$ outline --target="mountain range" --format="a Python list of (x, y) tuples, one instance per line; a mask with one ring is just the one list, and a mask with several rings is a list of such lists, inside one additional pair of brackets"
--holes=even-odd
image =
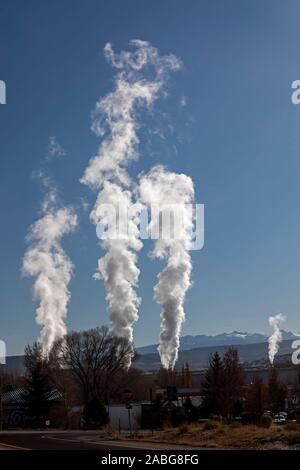
[[(217, 351), (221, 357), (226, 351), (232, 344), (201, 347), (179, 351), (178, 358), (176, 365), (176, 369), (179, 370), (183, 364), (188, 363), (191, 370), (198, 370), (206, 368), (209, 364), (210, 357)], [(266, 342), (247, 344), (234, 344), (234, 346), (238, 351), (240, 360), (246, 367), (256, 367), (263, 368), (269, 366), (268, 351), (268, 343)], [(161, 367), (160, 358), (157, 350), (155, 353), (145, 354), (136, 356), (133, 361), (133, 366), (141, 370), (146, 371), (156, 370)], [(275, 364), (291, 364), (291, 359), (293, 350), (291, 346), (294, 339), (285, 340), (280, 343), (279, 350), (275, 358)]]
[[(234, 331), (230, 333), (223, 333), (215, 335), (198, 335), (194, 336), (190, 335), (182, 336), (180, 340), (180, 351), (187, 351), (193, 349), (205, 347), (226, 346), (243, 345), (263, 343), (268, 342), (268, 336), (260, 333), (251, 333)], [(139, 355), (154, 354), (157, 352), (158, 344), (151, 345), (139, 347), (137, 347), (136, 351)], [(282, 330), (282, 340), (290, 340), (299, 339), (300, 335), (295, 334), (290, 331), (286, 331)]]
[[(260, 333), (250, 333), (234, 331), (230, 333), (224, 333), (213, 336), (205, 335), (187, 335), (182, 337), (176, 368), (180, 368), (183, 364), (188, 363), (191, 369), (202, 369), (208, 366), (210, 356), (216, 352), (223, 355), (230, 346), (234, 346), (238, 351), (241, 362), (250, 366), (260, 367), (264, 367), (269, 364), (268, 357), (268, 336)], [(133, 366), (144, 371), (149, 371), (161, 368), (160, 358), (157, 349), (158, 345), (149, 345), (136, 348), (136, 355), (133, 361)], [(292, 351), (291, 345), (294, 339), (300, 339), (300, 336), (289, 331), (282, 331), (283, 340), (280, 344), (279, 350), (274, 363), (290, 363)], [(16, 370), (20, 372), (24, 372), (23, 356), (9, 356), (7, 360), (5, 368), (8, 371)]]

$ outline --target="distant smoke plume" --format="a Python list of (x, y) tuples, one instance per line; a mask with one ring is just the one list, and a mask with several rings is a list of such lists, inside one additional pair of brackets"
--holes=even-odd
[[(103, 138), (96, 156), (91, 159), (81, 181), (98, 192), (97, 200), (91, 214), (92, 221), (96, 224), (102, 221), (98, 210), (103, 203), (111, 204), (117, 209), (119, 204), (126, 203), (129, 211), (133, 204), (132, 183), (126, 169), (129, 162), (138, 158), (138, 152), (137, 148), (139, 141), (136, 131), (139, 127), (137, 113), (138, 108), (143, 106), (150, 107), (161, 93), (168, 72), (180, 68), (180, 61), (173, 55), (159, 56), (158, 51), (147, 42), (136, 40), (130, 43), (135, 49), (131, 52), (126, 51), (116, 54), (109, 43), (104, 48), (105, 57), (117, 71), (114, 90), (105, 96), (97, 103), (93, 116), (92, 129), (98, 136)], [(133, 323), (137, 320), (140, 300), (135, 291), (139, 275), (136, 252), (141, 249), (142, 244), (139, 239), (135, 220), (133, 216), (129, 221), (131, 228), (129, 235), (126, 239), (119, 240), (107, 238), (102, 244), (107, 253), (98, 263), (98, 276), (105, 280), (112, 334), (127, 338), (131, 343), (133, 340)], [(152, 76), (149, 80), (142, 76), (144, 72)]]
[(268, 352), (269, 350), (269, 359), (271, 364), (273, 365), (275, 356), (277, 353), (279, 349), (279, 345), (282, 340), (282, 333), (279, 327), (280, 323), (284, 321), (285, 321), (285, 316), (284, 316), (280, 313), (272, 317), (271, 315), (269, 318), (269, 323), (270, 325), (274, 330), (273, 334), (269, 337), (268, 341), (269, 345)]
[(58, 140), (55, 136), (50, 136), (48, 140), (48, 145), (46, 157), (47, 160), (54, 158), (62, 157), (66, 155), (66, 151), (65, 150), (61, 145)]
[[(162, 364), (165, 368), (173, 368), (177, 359), (180, 340), (181, 326), (185, 318), (184, 305), (185, 295), (191, 284), (190, 280), (192, 268), (190, 255), (188, 251), (191, 245), (191, 236), (193, 220), (186, 204), (192, 204), (194, 199), (194, 189), (192, 180), (188, 176), (167, 171), (162, 165), (153, 168), (148, 174), (141, 177), (139, 189), (141, 201), (148, 206), (157, 205), (160, 212), (160, 217), (152, 218), (150, 225), (150, 232), (155, 233), (162, 232), (167, 225), (166, 221), (171, 211), (179, 220), (183, 217), (186, 223), (180, 226), (174, 227), (173, 237), (168, 238), (162, 233), (157, 240), (152, 254), (155, 258), (167, 258), (167, 265), (158, 276), (158, 282), (154, 289), (154, 296), (158, 303), (162, 305), (161, 316), (161, 326), (159, 350)], [(160, 223), (160, 227), (155, 226)]]
[[(71, 208), (59, 207), (55, 190), (50, 188), (42, 204), (42, 216), (31, 227), (27, 239), (29, 246), (24, 256), (22, 269), (24, 274), (36, 278), (33, 289), (34, 297), (39, 303), (36, 313), (37, 324), (43, 326), (38, 340), (42, 345), (44, 353), (48, 354), (55, 340), (62, 337), (66, 334), (66, 326), (65, 322), (70, 294), (68, 288), (72, 273), (73, 265), (61, 246), (62, 237), (74, 230), (77, 224), (77, 217)], [(45, 184), (49, 186), (49, 180)]]

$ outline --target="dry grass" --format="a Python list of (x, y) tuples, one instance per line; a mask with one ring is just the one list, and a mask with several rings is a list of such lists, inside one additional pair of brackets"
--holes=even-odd
[[(288, 449), (300, 443), (300, 424), (291, 423), (293, 425), (280, 426), (272, 424), (271, 428), (265, 428), (261, 426), (249, 425), (223, 425), (220, 423), (211, 423), (183, 425), (177, 428), (168, 428), (161, 431), (155, 431), (154, 436), (146, 436), (143, 433), (135, 432), (131, 439), (141, 440), (151, 442), (155, 442), (185, 445), (207, 448), (253, 449)], [(125, 435), (118, 439), (129, 439)], [(109, 438), (113, 438), (112, 434)]]

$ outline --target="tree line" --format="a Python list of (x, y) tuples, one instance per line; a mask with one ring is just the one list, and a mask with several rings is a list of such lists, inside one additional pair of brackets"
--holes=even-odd
[(54, 389), (60, 392), (65, 409), (60, 411), (65, 417), (65, 425), (69, 426), (68, 419), (72, 408), (76, 405), (81, 408), (81, 424), (90, 427), (96, 427), (107, 423), (108, 419), (106, 407), (112, 397), (117, 399), (121, 381), (124, 385), (132, 380), (133, 373), (126, 370), (125, 366), (128, 362), (128, 358), (132, 353), (132, 346), (126, 339), (114, 336), (109, 331), (107, 327), (100, 327), (91, 330), (79, 332), (71, 332), (61, 339), (55, 342), (48, 356), (43, 355), (42, 346), (38, 343), (25, 348), (24, 364), (26, 369), (23, 397), (33, 426), (39, 427), (43, 426), (48, 416), (51, 403), (50, 397)]
[(285, 410), (286, 399), (288, 395), (288, 387), (279, 379), (277, 369), (272, 367), (270, 371), (268, 383), (264, 383), (261, 377), (257, 377), (250, 383), (246, 383), (244, 371), (239, 359), (237, 350), (233, 348), (229, 348), (222, 359), (217, 352), (210, 358), (209, 368), (206, 373), (204, 381), (202, 385), (202, 392), (204, 396), (202, 407), (204, 414), (208, 416), (213, 414), (221, 416), (225, 421), (230, 422), (234, 417), (247, 412), (250, 420), (256, 421), (267, 411), (275, 413)]
[[(23, 387), (23, 399), (33, 427), (43, 427), (48, 419), (52, 393), (55, 389), (61, 395), (60, 421), (64, 427), (71, 427), (73, 411), (77, 405), (82, 425), (90, 428), (100, 426), (108, 422), (107, 408), (111, 402), (123, 402), (127, 400), (146, 400), (154, 398), (151, 392), (158, 386), (176, 385), (189, 387), (193, 384), (188, 365), (182, 368), (181, 376), (170, 370), (162, 369), (155, 375), (148, 376), (133, 368), (127, 369), (128, 357), (132, 355), (132, 346), (126, 339), (113, 336), (107, 327), (100, 327), (86, 331), (69, 333), (63, 338), (56, 341), (49, 355), (45, 356), (39, 342), (26, 347), (24, 362), (26, 373), (23, 379), (17, 378), (16, 385)], [(190, 419), (218, 416), (228, 423), (237, 416), (245, 412), (257, 419), (267, 410), (277, 412), (284, 409), (287, 392), (287, 387), (278, 377), (277, 370), (272, 368), (267, 385), (259, 377), (251, 383), (246, 384), (244, 370), (239, 360), (238, 351), (230, 347), (222, 357), (217, 353), (211, 356), (204, 380), (199, 386), (200, 393), (203, 399), (201, 405), (196, 409), (188, 399), (185, 405)]]

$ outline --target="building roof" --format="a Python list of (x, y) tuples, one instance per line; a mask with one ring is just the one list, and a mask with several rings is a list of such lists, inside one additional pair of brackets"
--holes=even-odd
[[(25, 394), (25, 389), (21, 388), (19, 388), (14, 390), (6, 392), (2, 394), (2, 403), (5, 404), (24, 404), (26, 403)], [(55, 402), (64, 400), (60, 392), (56, 389), (53, 389), (49, 392), (47, 400), (50, 402)]]
[[(193, 395), (201, 395), (200, 387), (176, 387), (177, 394), (178, 396)], [(162, 388), (154, 390), (158, 396), (159, 395), (166, 394), (167, 392), (167, 388)]]

